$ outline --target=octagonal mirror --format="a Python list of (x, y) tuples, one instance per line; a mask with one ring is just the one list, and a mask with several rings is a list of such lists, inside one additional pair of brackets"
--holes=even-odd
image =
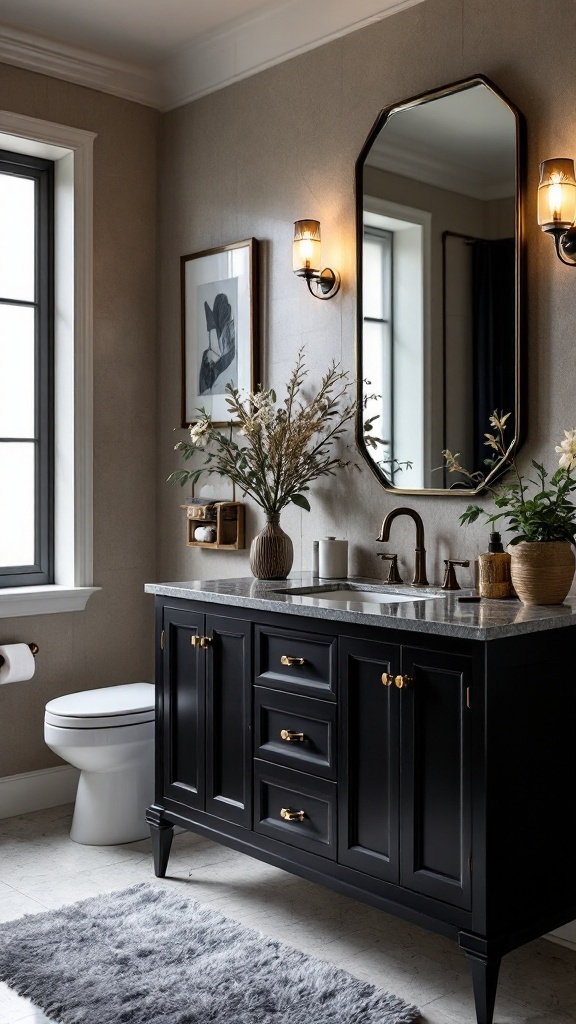
[(485, 485), (445, 469), (443, 451), (458, 453), (461, 466), (493, 479), (500, 467), (486, 464), (490, 454), (483, 441), (493, 410), (510, 413), (505, 437), (510, 446), (519, 446), (523, 430), (521, 400), (524, 286), (522, 219), (525, 162), (524, 121), (519, 111), (487, 78), (475, 76), (384, 109), (377, 118), (356, 164), (357, 244), (357, 372), (359, 381), (357, 439), (362, 453), (383, 485), (402, 493), (475, 493)]

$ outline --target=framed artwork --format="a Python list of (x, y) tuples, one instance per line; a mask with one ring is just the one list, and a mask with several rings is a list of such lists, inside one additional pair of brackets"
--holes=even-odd
[(181, 257), (182, 371), (182, 401), (181, 424), (184, 428), (197, 420), (200, 407), (205, 408), (214, 425), (223, 425), (230, 421), (226, 397), (226, 384), (231, 383), (240, 390), (253, 391), (256, 385), (258, 341), (257, 336), (257, 239), (251, 239)]

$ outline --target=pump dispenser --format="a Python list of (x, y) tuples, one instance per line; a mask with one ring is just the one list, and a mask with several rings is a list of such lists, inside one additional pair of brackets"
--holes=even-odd
[(511, 557), (508, 553), (504, 551), (500, 533), (495, 531), (490, 534), (490, 539), (487, 552), (480, 555), (478, 560), (479, 564), (478, 590), (480, 597), (489, 598), (507, 598), (513, 596), (513, 590), (510, 571)]

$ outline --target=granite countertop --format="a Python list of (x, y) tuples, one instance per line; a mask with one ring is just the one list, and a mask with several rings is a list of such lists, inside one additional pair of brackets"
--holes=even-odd
[[(234, 607), (239, 607), (319, 619), (396, 628), (410, 631), (472, 639), (488, 640), (576, 625), (576, 598), (568, 598), (562, 605), (540, 606), (525, 606), (517, 599), (463, 601), (459, 599), (476, 596), (473, 590), (446, 592), (434, 587), (413, 588), (408, 585), (391, 585), (372, 578), (352, 577), (347, 580), (330, 580), (316, 578), (310, 573), (293, 573), (284, 581), (261, 581), (253, 577), (179, 582), (149, 583), (144, 586), (146, 593)], [(296, 592), (308, 587), (361, 587), (388, 595), (397, 594), (400, 601), (381, 604), (375, 599), (350, 592), (344, 601), (335, 601), (325, 594), (308, 595)]]

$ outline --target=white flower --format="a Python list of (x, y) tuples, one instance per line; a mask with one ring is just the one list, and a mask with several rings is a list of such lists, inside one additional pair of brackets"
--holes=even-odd
[(190, 436), (192, 443), (196, 445), (201, 441), (203, 436), (209, 430), (209, 423), (206, 421), (199, 421), (190, 427)]
[(576, 430), (564, 431), (565, 437), (560, 446), (555, 446), (555, 451), (560, 454), (559, 467), (570, 472), (576, 465)]
[(265, 425), (271, 423), (274, 419), (274, 415), (275, 411), (272, 402), (268, 404), (263, 404), (259, 409), (254, 419)]

